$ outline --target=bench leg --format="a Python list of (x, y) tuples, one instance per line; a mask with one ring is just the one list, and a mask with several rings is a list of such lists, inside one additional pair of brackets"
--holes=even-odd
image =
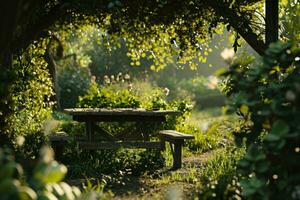
[(183, 141), (176, 141), (174, 144), (173, 162), (173, 169), (177, 169), (181, 168), (182, 164), (182, 149)]
[(52, 141), (51, 144), (51, 148), (52, 146), (55, 155), (55, 159), (59, 161), (61, 160), (65, 147), (65, 141)]
[(160, 151), (165, 151), (166, 147), (165, 142), (166, 144), (166, 141), (162, 139), (161, 139), (160, 143), (161, 141)]

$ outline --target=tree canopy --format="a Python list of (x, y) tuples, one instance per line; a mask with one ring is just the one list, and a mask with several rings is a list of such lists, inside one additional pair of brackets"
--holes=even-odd
[[(195, 53), (205, 41), (209, 34), (212, 34), (219, 23), (225, 24), (228, 30), (232, 27), (237, 31), (238, 35), (242, 36), (259, 54), (263, 54), (266, 47), (263, 41), (263, 27), (262, 6), (264, 1), (260, 0), (237, 0), (233, 1), (221, 0), (193, 0), (189, 1), (169, 0), (144, 1), (130, 0), (101, 0), (41, 0), (43, 1), (31, 0), (26, 1), (18, 0), (14, 0), (7, 2), (2, 2), (0, 7), (1, 19), (1, 30), (7, 30), (0, 33), (0, 43), (2, 47), (0, 53), (2, 66), (8, 58), (7, 54), (16, 53), (27, 47), (32, 42), (42, 37), (51, 35), (51, 31), (58, 29), (67, 24), (77, 26), (82, 23), (95, 23), (112, 35), (114, 34), (127, 38), (127, 42), (141, 49), (151, 50), (155, 50), (155, 46), (168, 47), (168, 51), (172, 53), (185, 53), (188, 49)], [(138, 52), (136, 56), (141, 56)], [(173, 46), (178, 47), (179, 51)]]

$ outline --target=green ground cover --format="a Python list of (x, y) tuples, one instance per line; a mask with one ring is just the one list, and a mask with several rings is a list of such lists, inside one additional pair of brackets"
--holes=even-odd
[[(195, 140), (186, 142), (183, 151), (183, 165), (182, 169), (175, 171), (171, 171), (172, 163), (172, 157), (169, 145), (162, 154), (154, 151), (140, 150), (130, 150), (122, 149), (117, 151), (109, 150), (97, 151), (91, 154), (71, 146), (67, 150), (62, 161), (68, 166), (69, 172), (67, 179), (71, 184), (79, 185), (86, 179), (90, 180), (93, 184), (99, 184), (103, 187), (105, 191), (113, 193), (114, 199), (164, 199), (170, 192), (170, 190), (175, 190), (181, 195), (188, 199), (192, 199), (202, 197), (207, 199), (212, 198), (216, 195), (223, 195), (225, 190), (231, 190), (226, 186), (234, 180), (236, 163), (241, 154), (241, 150), (235, 150), (234, 145), (233, 138), (231, 134), (236, 120), (234, 116), (222, 113), (222, 108), (213, 108), (205, 110), (199, 111), (194, 110), (181, 124), (176, 126), (176, 130), (195, 135)], [(222, 184), (216, 186), (219, 180)]]

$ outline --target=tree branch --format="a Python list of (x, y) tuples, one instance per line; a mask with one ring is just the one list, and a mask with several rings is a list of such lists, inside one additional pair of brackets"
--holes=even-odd
[(64, 5), (58, 4), (51, 8), (51, 9), (47, 14), (41, 17), (40, 17), (38, 21), (32, 25), (28, 25), (26, 28), (19, 37), (16, 38), (12, 46), (12, 48), (14, 52), (19, 51), (25, 48), (31, 43), (41, 37), (48, 31), (51, 26), (55, 24), (59, 19), (65, 15), (66, 10)]
[(247, 19), (243, 17), (238, 15), (237, 13), (227, 6), (219, 2), (214, 1), (210, 1), (210, 4), (212, 8), (213, 8), (217, 15), (222, 16), (245, 40), (258, 54), (263, 55), (267, 47), (263, 41), (263, 40), (259, 39), (258, 35), (254, 33), (253, 29), (249, 26), (250, 22)]

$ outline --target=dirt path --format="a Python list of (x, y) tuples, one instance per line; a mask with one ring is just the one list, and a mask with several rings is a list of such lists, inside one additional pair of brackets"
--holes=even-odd
[(203, 167), (209, 156), (213, 151), (205, 153), (196, 155), (192, 155), (183, 159), (183, 167), (180, 169), (175, 171), (171, 171), (167, 168), (162, 169), (152, 174), (147, 175), (140, 177), (132, 177), (123, 185), (110, 188), (114, 194), (113, 200), (139, 200), (143, 199), (147, 200), (166, 199), (174, 199), (174, 194), (177, 198), (175, 199), (193, 199), (193, 197), (197, 191), (197, 182), (199, 177), (197, 175), (197, 171)]

